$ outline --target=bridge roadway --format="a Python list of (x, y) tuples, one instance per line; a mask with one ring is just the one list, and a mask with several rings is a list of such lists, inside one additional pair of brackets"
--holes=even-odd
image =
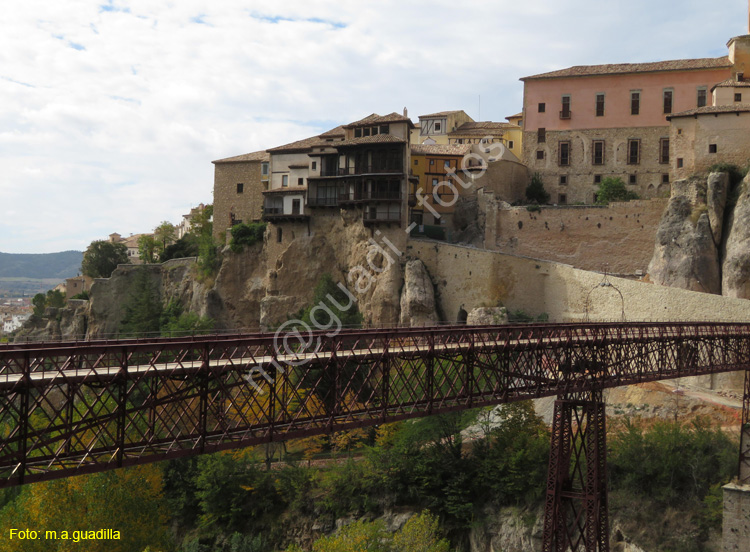
[(583, 323), (344, 330), (332, 336), (317, 331), (303, 338), (288, 335), (289, 350), (272, 334), (220, 335), (162, 339), (0, 345), (0, 487), (227, 449), (525, 399), (590, 391), (655, 380), (750, 369), (750, 324), (724, 323)]

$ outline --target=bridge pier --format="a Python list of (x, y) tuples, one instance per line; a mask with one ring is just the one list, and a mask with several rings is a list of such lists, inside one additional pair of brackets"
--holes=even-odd
[(555, 402), (544, 518), (543, 552), (554, 552), (577, 551), (581, 547), (588, 552), (609, 552), (609, 531), (606, 482), (606, 430), (605, 409), (601, 390), (587, 392), (577, 392), (559, 396)]
[(723, 487), (723, 527), (722, 542), (724, 552), (737, 552), (746, 551), (750, 545), (750, 370), (746, 370), (745, 375), (742, 420), (740, 442), (738, 480)]

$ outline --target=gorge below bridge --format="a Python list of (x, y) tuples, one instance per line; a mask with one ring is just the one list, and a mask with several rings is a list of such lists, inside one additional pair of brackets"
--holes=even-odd
[(14, 343), (0, 346), (0, 486), (12, 486), (168, 459), (285, 440), (448, 412), (556, 395), (545, 505), (543, 550), (609, 550), (606, 486), (606, 426), (602, 391), (608, 388), (666, 379), (745, 370), (739, 469), (740, 483), (750, 483), (750, 323), (634, 323), (630, 322), (366, 329), (279, 334), (265, 333), (79, 342)]

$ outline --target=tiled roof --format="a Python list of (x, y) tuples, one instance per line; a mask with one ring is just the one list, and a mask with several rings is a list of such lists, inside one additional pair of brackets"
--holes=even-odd
[(734, 87), (739, 87), (743, 88), (746, 87), (750, 87), (750, 81), (746, 80), (739, 81), (732, 77), (714, 85), (711, 89), (712, 92), (715, 88)]
[(362, 119), (343, 126), (343, 128), (351, 128), (359, 126), (366, 126), (384, 123), (401, 122), (407, 122), (413, 126), (411, 119), (393, 112), (393, 113), (383, 116), (374, 113)]
[(667, 116), (667, 120), (671, 120), (673, 118), (694, 116), (708, 114), (739, 113), (750, 112), (750, 104), (744, 103), (733, 104), (714, 106), (706, 106), (677, 113)]
[(344, 126), (340, 125), (335, 128), (328, 131), (320, 135), (321, 138), (329, 138), (341, 136), (345, 135)]
[(355, 138), (335, 143), (335, 147), (345, 146), (349, 146), (365, 144), (386, 143), (405, 143), (405, 140), (396, 137), (396, 136), (389, 134), (376, 134), (378, 135)]
[(425, 118), (429, 118), (442, 117), (457, 113), (460, 113), (464, 111), (462, 110), (454, 110), (450, 111), (446, 111), (434, 113), (426, 115), (420, 115), (419, 118), (421, 119)]
[(445, 145), (433, 144), (431, 145), (425, 144), (419, 145), (411, 145), (411, 153), (417, 155), (464, 155), (469, 152), (471, 148), (471, 144), (453, 145)]
[(521, 81), (536, 79), (606, 75), (650, 72), (726, 68), (732, 67), (727, 55), (719, 58), (709, 58), (674, 60), (645, 63), (608, 64), (603, 65), (577, 66), (521, 78)]
[(511, 116), (506, 116), (506, 119), (517, 118), (523, 118), (523, 113), (521, 112)]
[(448, 133), (448, 136), (461, 135), (480, 135), (490, 133), (497, 133), (502, 134), (504, 130), (512, 128), (517, 128), (517, 126), (506, 122), (466, 122), (461, 125), (455, 130)]
[(212, 161), (213, 164), (226, 163), (250, 162), (255, 161), (269, 161), (270, 157), (267, 151), (263, 150), (237, 156)]

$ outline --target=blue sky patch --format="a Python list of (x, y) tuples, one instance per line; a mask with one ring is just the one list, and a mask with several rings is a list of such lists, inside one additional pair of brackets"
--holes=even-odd
[(275, 15), (260, 14), (256, 12), (252, 12), (250, 15), (253, 19), (274, 24), (278, 24), (280, 22), (308, 22), (328, 25), (336, 29), (346, 28), (348, 26), (344, 23), (320, 18), (293, 18)]
[(113, 4), (113, 0), (107, 0), (107, 4), (99, 5), (99, 12), (117, 12), (130, 13), (130, 8), (124, 8), (117, 6)]

